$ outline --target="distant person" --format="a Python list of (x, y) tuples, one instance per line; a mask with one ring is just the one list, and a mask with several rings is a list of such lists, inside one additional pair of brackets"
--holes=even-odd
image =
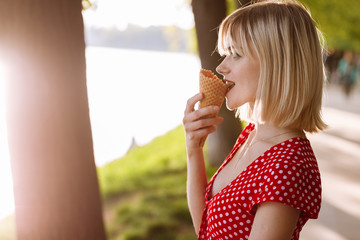
[(327, 80), (329, 84), (339, 84), (339, 74), (337, 70), (338, 65), (339, 61), (342, 57), (343, 54), (339, 51), (333, 50), (327, 50), (325, 63), (326, 70), (328, 75)]
[(207, 182), (203, 151), (200, 140), (216, 130), (216, 126), (224, 120), (220, 117), (204, 118), (218, 111), (217, 107), (211, 106), (199, 109), (194, 108), (195, 104), (204, 97), (200, 92), (188, 100), (185, 111), (183, 121), (186, 134), (186, 141), (188, 168), (187, 194), (189, 207), (195, 229), (198, 234), (198, 239), (234, 239), (265, 240), (269, 239), (284, 240), (297, 240), (304, 225), (309, 219), (317, 219), (320, 210), (321, 200), (321, 181), (317, 161), (305, 132), (319, 132), (327, 127), (320, 116), (324, 77), (324, 67), (319, 33), (309, 13), (301, 4), (294, 1), (278, 1), (274, 0), (256, 3), (236, 10), (222, 22), (219, 30), (218, 51), (226, 57), (216, 70), (223, 75), (224, 80), (235, 83), (234, 87), (229, 90), (226, 96), (227, 109), (236, 110), (242, 119), (248, 120), (248, 124), (239, 137), (233, 149), (210, 181)]
[(344, 92), (346, 96), (350, 96), (351, 92), (353, 89), (357, 80), (359, 72), (358, 59), (357, 57), (353, 57), (352, 53), (350, 52), (346, 52), (339, 62), (338, 65), (337, 71), (340, 79), (340, 83), (341, 83), (344, 89)]

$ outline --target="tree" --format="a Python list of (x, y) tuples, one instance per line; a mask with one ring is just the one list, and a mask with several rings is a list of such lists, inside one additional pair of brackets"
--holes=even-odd
[[(216, 74), (216, 68), (222, 59), (216, 51), (215, 52), (217, 41), (217, 29), (221, 22), (226, 17), (227, 11), (226, 0), (192, 0), (192, 6), (194, 15), (199, 54), (202, 68), (211, 70)], [(220, 110), (219, 115), (224, 117), (224, 122), (218, 126), (217, 131), (214, 133), (209, 135), (207, 142), (208, 146), (208, 154), (209, 162), (214, 165), (219, 165), (225, 158), (230, 151), (241, 131), (241, 125), (239, 120), (235, 118), (234, 113), (227, 110), (225, 106), (223, 105)], [(240, 3), (244, 4), (250, 1), (243, 1)]]
[(360, 21), (360, 1), (352, 0), (344, 0), (340, 1), (336, 0), (300, 0), (308, 6), (312, 14), (319, 26), (325, 37), (327, 46), (330, 48), (340, 50), (347, 50), (360, 51), (360, 28), (356, 26)]
[(13, 176), (17, 233), (19, 240), (30, 239), (45, 240), (68, 239), (86, 240), (93, 239), (99, 240), (106, 239), (102, 217), (101, 203), (94, 159), (88, 104), (85, 68), (85, 48), (81, 10), (81, 1), (67, 0), (58, 1), (38, 0), (29, 1), (15, 0), (5, 0), (0, 2), (0, 45), (1, 57), (5, 59), (9, 72), (6, 84), (7, 120), (8, 139)]

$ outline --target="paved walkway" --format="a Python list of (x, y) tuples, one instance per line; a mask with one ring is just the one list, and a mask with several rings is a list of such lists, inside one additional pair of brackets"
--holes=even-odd
[(353, 95), (348, 98), (344, 96), (341, 90), (336, 86), (329, 86), (327, 92), (324, 104), (324, 118), (329, 127), (327, 130), (319, 134), (309, 134), (308, 137), (311, 142), (318, 160), (322, 178), (323, 194), (322, 208), (318, 220), (310, 220), (302, 232), (301, 236), (301, 240), (360, 240), (360, 90), (358, 86)]

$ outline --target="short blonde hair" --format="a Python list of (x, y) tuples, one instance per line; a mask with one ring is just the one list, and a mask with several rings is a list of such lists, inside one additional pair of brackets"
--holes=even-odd
[[(286, 127), (304, 130), (308, 132), (317, 132), (326, 128), (326, 125), (321, 118), (321, 106), (325, 73), (323, 58), (323, 39), (308, 10), (298, 2), (292, 1), (268, 0), (249, 5), (237, 10), (223, 20), (219, 29), (218, 50), (221, 55), (227, 55), (232, 47), (237, 52), (258, 59), (260, 64), (260, 74), (256, 98), (253, 105), (247, 104), (240, 108), (240, 117), (270, 123), (280, 127)], [(246, 114), (244, 117), (244, 109)]]

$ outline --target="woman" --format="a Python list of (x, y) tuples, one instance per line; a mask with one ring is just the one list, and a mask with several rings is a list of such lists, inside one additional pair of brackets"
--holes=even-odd
[(217, 67), (217, 71), (224, 77), (224, 81), (234, 82), (234, 86), (226, 94), (227, 109), (236, 110), (242, 119), (246, 119), (249, 123), (237, 140), (233, 149), (207, 185), (207, 180), (202, 148), (199, 143), (201, 139), (216, 130), (216, 125), (222, 122), (222, 117), (207, 118), (203, 117), (218, 111), (217, 107), (211, 106), (197, 110), (194, 109), (195, 104), (203, 98), (201, 92), (188, 100), (183, 120), (185, 128), (188, 164), (188, 181), (187, 185), (188, 203), (195, 229), (200, 239), (242, 239), (261, 240), (274, 239), (279, 240), (299, 239), (300, 231), (309, 218), (317, 218), (320, 209), (321, 197), (321, 185), (320, 176), (316, 160), (305, 132), (318, 132), (326, 127), (320, 115), (324, 76), (324, 70), (319, 32), (307, 10), (296, 1), (262, 1), (237, 10), (226, 18), (222, 23), (219, 30), (218, 51), (225, 57), (222, 63)]

